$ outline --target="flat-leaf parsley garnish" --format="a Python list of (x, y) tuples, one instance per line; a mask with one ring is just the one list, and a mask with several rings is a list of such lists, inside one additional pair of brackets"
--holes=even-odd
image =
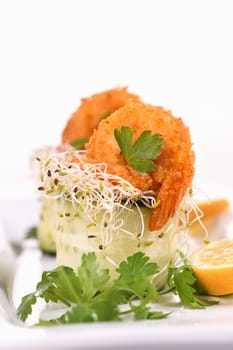
[[(157, 264), (152, 262), (148, 262), (149, 258), (144, 253), (138, 252), (121, 263), (117, 269), (119, 276), (110, 286), (106, 286), (110, 278), (109, 270), (101, 269), (97, 261), (95, 253), (90, 253), (82, 255), (82, 262), (76, 273), (70, 267), (61, 266), (51, 271), (47, 271), (43, 272), (41, 281), (37, 284), (36, 291), (23, 297), (20, 305), (18, 309), (18, 316), (24, 322), (32, 311), (32, 307), (36, 302), (38, 298), (43, 298), (46, 302), (61, 303), (67, 307), (67, 311), (63, 314), (59, 318), (47, 321), (41, 320), (39, 324), (43, 325), (81, 322), (121, 320), (122, 316), (126, 314), (133, 314), (135, 319), (153, 319), (165, 317), (166, 313), (151, 310), (147, 304), (158, 299), (158, 296), (156, 288), (150, 279), (158, 270)], [(119, 306), (123, 304), (127, 307), (122, 311)], [(134, 300), (138, 300), (135, 306)]]
[(41, 281), (37, 284), (36, 291), (23, 297), (21, 303), (18, 308), (17, 313), (20, 320), (25, 321), (32, 312), (33, 306), (37, 302), (38, 298), (42, 298), (47, 303), (60, 303), (62, 308), (62, 313), (56, 318), (46, 320), (40, 319), (38, 325), (55, 325), (59, 324), (72, 323), (123, 320), (126, 314), (132, 314), (135, 320), (142, 319), (158, 319), (166, 317), (170, 313), (154, 310), (154, 305), (159, 302), (162, 295), (168, 292), (173, 292), (177, 293), (180, 300), (183, 305), (194, 308), (204, 307), (212, 304), (211, 302), (200, 300), (193, 294), (198, 291), (195, 288), (193, 274), (185, 264), (182, 268), (174, 269), (170, 269), (168, 280), (170, 288), (164, 291), (158, 291), (153, 281), (153, 277), (159, 270), (157, 264), (149, 261), (149, 258), (143, 252), (138, 252), (124, 260), (116, 270), (119, 273), (118, 278), (111, 282), (109, 270), (100, 268), (95, 253), (91, 253), (83, 254), (81, 264), (76, 273), (71, 267), (62, 266), (58, 267), (51, 271), (47, 271), (43, 272)]
[(168, 283), (171, 289), (169, 290), (178, 295), (180, 300), (184, 306), (193, 308), (198, 309), (202, 309), (206, 306), (213, 305), (217, 303), (216, 301), (211, 301), (206, 299), (200, 298), (197, 294), (199, 290), (197, 284), (197, 280), (191, 268), (186, 265), (182, 265), (184, 266), (170, 268), (169, 270)]
[(132, 168), (142, 175), (146, 175), (155, 169), (155, 165), (154, 161), (160, 154), (161, 149), (163, 145), (163, 138), (159, 134), (151, 135), (151, 131), (147, 130), (143, 131), (134, 144), (132, 144), (133, 136), (133, 130), (128, 126), (123, 125), (120, 130), (116, 128), (114, 131), (114, 135), (117, 142), (120, 148), (121, 152), (125, 159)]
[(102, 115), (100, 119), (100, 121), (107, 119), (111, 114), (113, 112), (108, 111)]
[[(193, 271), (186, 257), (180, 251), (180, 255), (182, 259), (183, 263), (182, 265), (175, 267), (170, 267), (168, 270), (168, 276), (167, 283), (169, 287), (168, 292), (172, 292), (178, 296), (182, 304), (187, 307), (198, 309), (202, 309), (208, 306), (216, 304), (216, 300), (209, 300), (201, 298), (198, 294), (203, 294), (203, 291), (197, 280)], [(163, 292), (164, 294), (167, 292)]]
[(75, 149), (79, 149), (83, 147), (88, 141), (88, 139), (86, 138), (82, 138), (80, 139), (76, 139), (72, 141), (71, 142), (71, 146), (75, 148)]

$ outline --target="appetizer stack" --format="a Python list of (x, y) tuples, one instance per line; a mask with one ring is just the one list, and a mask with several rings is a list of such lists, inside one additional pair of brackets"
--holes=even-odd
[(75, 269), (80, 265), (83, 253), (95, 252), (101, 267), (108, 268), (114, 277), (115, 270), (120, 262), (136, 252), (143, 252), (159, 265), (161, 271), (154, 278), (157, 285), (163, 285), (166, 279), (167, 268), (175, 259), (179, 239), (185, 234), (193, 209), (196, 215), (191, 221), (197, 220), (198, 212), (193, 200), (191, 187), (194, 174), (194, 163), (195, 157), (188, 127), (183, 122), (181, 118), (174, 117), (171, 112), (155, 106), (144, 103), (137, 95), (128, 92), (126, 88), (116, 88), (82, 99), (80, 107), (72, 114), (63, 131), (60, 145), (37, 154), (36, 158), (39, 170), (39, 189), (42, 201), (41, 218), (38, 229), (38, 235), (41, 248), (48, 252), (56, 252), (57, 264), (69, 266)]

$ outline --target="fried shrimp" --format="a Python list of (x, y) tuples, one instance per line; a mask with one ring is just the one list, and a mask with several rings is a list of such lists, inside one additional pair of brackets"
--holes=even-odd
[[(194, 163), (195, 157), (192, 147), (189, 130), (184, 124), (181, 118), (175, 118), (170, 111), (166, 111), (161, 107), (156, 107), (132, 101), (125, 106), (112, 113), (110, 117), (102, 121), (94, 132), (86, 147), (86, 156), (88, 162), (102, 162), (106, 163), (109, 174), (117, 175), (123, 178), (139, 189), (146, 191), (153, 191), (159, 205), (151, 210), (151, 215), (149, 223), (149, 231), (161, 229), (166, 223), (175, 213), (184, 195), (191, 184), (194, 173)], [(114, 136), (114, 128), (121, 128), (122, 125), (129, 126), (133, 131), (133, 143), (139, 137), (144, 130), (151, 130), (152, 134), (161, 134), (164, 143), (159, 157), (155, 161), (155, 170), (147, 175), (141, 175), (130, 167), (122, 155), (120, 149)]]
[(94, 129), (96, 128), (100, 121), (102, 119), (126, 104), (130, 99), (138, 102), (141, 100), (138, 96), (128, 92), (126, 87), (122, 88), (117, 88), (109, 90), (99, 93), (95, 94), (88, 98), (83, 98), (80, 107), (72, 114), (67, 123), (63, 131), (62, 136), (62, 143), (70, 143), (75, 140), (80, 139), (88, 139), (92, 134)]

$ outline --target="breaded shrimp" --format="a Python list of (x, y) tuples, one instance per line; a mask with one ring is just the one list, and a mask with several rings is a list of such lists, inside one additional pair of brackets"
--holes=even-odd
[(126, 87), (121, 88), (117, 88), (98, 93), (88, 98), (82, 98), (82, 103), (78, 109), (72, 114), (67, 123), (63, 131), (62, 136), (62, 143), (70, 143), (75, 140), (80, 139), (88, 139), (91, 135), (103, 117), (113, 112), (119, 108), (123, 106), (131, 99), (139, 102), (140, 100), (139, 96), (133, 94), (128, 92)]
[[(109, 173), (120, 176), (128, 181), (136, 187), (142, 190), (154, 190), (156, 199), (161, 202), (157, 207), (152, 209), (149, 227), (150, 231), (161, 229), (170, 217), (174, 215), (179, 204), (191, 183), (194, 175), (194, 164), (195, 156), (192, 147), (189, 130), (184, 124), (181, 118), (175, 118), (170, 111), (166, 111), (161, 107), (156, 107), (135, 102), (130, 103), (114, 112), (110, 117), (100, 123), (86, 146), (87, 151), (86, 154), (87, 160), (91, 162), (103, 162), (107, 164)], [(133, 143), (139, 137), (144, 130), (151, 130), (152, 134), (160, 134), (164, 140), (164, 144), (160, 155), (155, 161), (155, 170), (147, 175), (141, 175), (129, 166), (123, 156), (114, 136), (114, 128), (120, 129), (122, 125), (127, 125), (133, 130), (134, 136)]]

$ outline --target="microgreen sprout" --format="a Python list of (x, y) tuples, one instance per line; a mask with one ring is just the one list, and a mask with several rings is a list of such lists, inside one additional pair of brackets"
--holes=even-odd
[[(64, 215), (63, 220), (70, 220), (80, 217), (85, 219), (87, 230), (87, 236), (92, 233), (88, 229), (95, 226), (98, 220), (101, 220), (100, 227), (101, 246), (103, 251), (112, 242), (114, 233), (120, 231), (124, 233), (133, 240), (140, 241), (144, 244), (144, 239), (145, 223), (141, 208), (142, 205), (147, 207), (153, 209), (160, 205), (160, 200), (156, 198), (154, 191), (142, 191), (135, 187), (130, 183), (121, 177), (114, 175), (108, 173), (108, 169), (106, 163), (87, 163), (85, 160), (85, 150), (77, 150), (71, 147), (62, 152), (50, 152), (44, 157), (40, 154), (37, 163), (39, 166), (39, 177), (40, 181), (38, 187), (42, 196), (49, 199), (71, 202), (74, 209), (69, 212), (69, 216)], [(205, 232), (207, 237), (207, 232), (201, 220), (203, 214), (199, 209), (193, 198), (193, 189), (188, 189), (176, 212), (175, 216), (168, 223), (159, 234), (161, 239), (165, 239), (171, 232), (178, 236), (180, 241), (185, 240), (182, 244), (187, 245), (188, 227), (196, 221), (199, 221)], [(125, 228), (122, 216), (126, 217), (126, 212), (130, 213), (136, 208), (139, 220), (138, 231), (136, 234)], [(191, 211), (195, 213), (195, 219), (190, 220)], [(111, 260), (111, 258), (106, 256), (106, 258)]]

